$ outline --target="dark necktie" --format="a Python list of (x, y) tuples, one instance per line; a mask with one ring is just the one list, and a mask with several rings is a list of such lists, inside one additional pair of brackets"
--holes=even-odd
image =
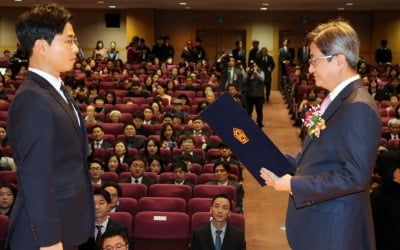
[(136, 178), (134, 181), (135, 184), (138, 184), (139, 182), (138, 178), (137, 180)]
[(61, 84), (60, 90), (62, 91), (67, 100), (68, 104), (73, 111), (75, 112), (75, 110), (73, 106), (73, 101), (67, 90), (68, 89), (66, 89), (64, 84)]
[(216, 234), (215, 245), (215, 250), (221, 250), (222, 244), (220, 235), (222, 232), (222, 230), (216, 230)]
[(101, 230), (103, 226), (101, 225), (96, 225), (97, 230), (96, 241), (95, 241), (97, 249), (101, 249), (102, 248), (101, 245), (102, 232)]

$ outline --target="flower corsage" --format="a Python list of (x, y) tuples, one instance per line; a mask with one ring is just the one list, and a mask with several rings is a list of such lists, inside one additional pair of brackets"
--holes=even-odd
[(303, 124), (307, 129), (307, 135), (311, 137), (314, 136), (319, 137), (322, 130), (326, 129), (325, 121), (322, 117), (322, 113), (321, 109), (319, 105), (310, 108), (306, 113), (304, 119), (302, 119), (303, 123)]

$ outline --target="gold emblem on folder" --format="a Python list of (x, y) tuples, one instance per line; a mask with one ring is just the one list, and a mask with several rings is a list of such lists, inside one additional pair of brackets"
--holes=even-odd
[(244, 131), (244, 130), (237, 128), (233, 128), (233, 135), (237, 141), (238, 140), (241, 144), (247, 144), (245, 143), (249, 142), (249, 138), (246, 135)]

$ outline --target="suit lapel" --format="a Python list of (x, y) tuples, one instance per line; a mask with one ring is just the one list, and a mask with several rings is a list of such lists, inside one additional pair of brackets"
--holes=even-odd
[[(358, 80), (354, 81), (345, 87), (339, 94), (329, 105), (322, 116), (326, 123), (327, 127), (329, 127), (329, 120), (336, 111), (338, 110), (342, 103), (344, 99), (348, 97), (354, 90), (361, 87), (362, 85), (361, 81), (358, 79)], [(304, 153), (310, 145), (315, 139), (315, 137), (306, 136), (305, 142), (304, 142), (303, 146), (302, 155), (304, 155)]]

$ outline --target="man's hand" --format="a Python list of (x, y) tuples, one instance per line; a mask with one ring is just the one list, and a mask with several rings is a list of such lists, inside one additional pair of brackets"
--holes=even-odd
[(260, 176), (264, 179), (266, 184), (269, 186), (273, 187), (275, 190), (280, 191), (284, 191), (291, 192), (291, 188), (290, 181), (292, 177), (291, 175), (287, 174), (281, 177), (276, 176), (273, 172), (270, 171), (265, 168), (261, 168), (260, 172)]
[(55, 244), (50, 246), (44, 247), (40, 247), (40, 250), (63, 250), (63, 246), (61, 242), (59, 242)]

